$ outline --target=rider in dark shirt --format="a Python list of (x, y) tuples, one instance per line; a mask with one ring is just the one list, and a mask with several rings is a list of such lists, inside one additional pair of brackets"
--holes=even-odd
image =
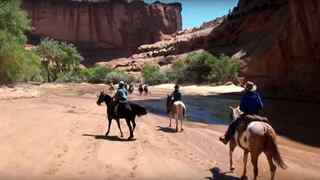
[(224, 137), (220, 137), (219, 140), (223, 142), (225, 144), (227, 144), (232, 137), (233, 137), (235, 133), (237, 128), (241, 122), (242, 118), (241, 117), (243, 117), (247, 115), (257, 115), (263, 108), (263, 104), (260, 96), (258, 92), (256, 92), (257, 86), (252, 82), (249, 81), (246, 83), (245, 92), (242, 98), (241, 99), (240, 105), (240, 109), (243, 113), (240, 118), (239, 118), (231, 123)]
[(179, 89), (180, 89), (180, 86), (179, 85), (175, 85), (175, 89), (171, 94), (171, 99), (174, 103), (176, 101), (181, 101), (182, 99), (182, 95)]

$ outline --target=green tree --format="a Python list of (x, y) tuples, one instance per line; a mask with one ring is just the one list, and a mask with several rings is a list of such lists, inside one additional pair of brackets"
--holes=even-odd
[[(26, 42), (26, 37), (24, 33), (30, 29), (29, 22), (30, 22), (27, 18), (25, 12), (20, 9), (20, 0), (6, 0), (0, 2), (0, 83), (8, 83), (13, 82), (17, 80), (28, 80), (33, 77), (39, 72), (39, 59), (32, 51), (28, 51), (23, 48)], [(31, 72), (32, 69), (35, 72)]]
[(42, 64), (45, 70), (45, 73), (47, 77), (47, 81), (49, 82), (57, 80), (57, 79), (59, 75), (67, 73), (71, 71), (78, 71), (80, 62), (83, 59), (73, 44), (69, 44), (64, 42), (60, 42), (52, 39), (47, 38), (43, 40), (42, 40), (39, 46), (38, 46), (36, 50), (39, 55), (42, 59)]

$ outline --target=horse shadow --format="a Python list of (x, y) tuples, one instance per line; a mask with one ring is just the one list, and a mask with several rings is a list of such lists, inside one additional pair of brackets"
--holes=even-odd
[(158, 129), (156, 130), (161, 131), (167, 133), (177, 133), (175, 129), (174, 128), (166, 127), (157, 126)]
[(229, 172), (221, 172), (221, 170), (217, 167), (213, 167), (215, 168), (210, 169), (211, 174), (212, 172), (212, 177), (206, 177), (206, 179), (211, 180), (240, 180), (240, 178), (229, 175), (225, 175), (228, 173), (231, 173)]
[(136, 140), (135, 138), (131, 139), (121, 138), (117, 136), (113, 136), (97, 135), (88, 134), (84, 134), (81, 136), (93, 137), (97, 140), (106, 140), (111, 141), (126, 142), (134, 141)]

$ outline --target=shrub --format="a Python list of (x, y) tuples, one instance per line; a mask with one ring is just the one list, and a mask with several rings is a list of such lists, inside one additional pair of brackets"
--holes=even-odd
[(240, 70), (239, 64), (229, 58), (230, 57), (224, 56), (216, 57), (207, 52), (201, 53), (193, 53), (188, 55), (186, 59), (180, 60), (173, 64), (173, 67), (171, 71), (167, 72), (167, 75), (172, 82), (174, 80), (180, 83), (190, 83), (219, 82), (223, 82), (236, 79)]
[(73, 71), (69, 71), (71, 72), (63, 73), (58, 74), (58, 77), (56, 81), (54, 82), (65, 83), (71, 83), (71, 82), (75, 83), (79, 83), (85, 81), (85, 79), (81, 76), (80, 72)]
[(80, 75), (84, 81), (86, 81), (90, 83), (103, 83), (107, 74), (111, 72), (111, 69), (98, 65), (95, 66), (91, 68), (85, 69), (80, 71)]
[(145, 65), (142, 72), (145, 83), (152, 85), (161, 84), (161, 83), (165, 83), (169, 82), (169, 78), (167, 77), (166, 73), (161, 72), (159, 67), (151, 65)]
[(127, 82), (127, 83), (131, 83), (136, 81), (134, 76), (133, 76), (121, 71), (113, 70), (113, 71), (107, 74), (104, 80), (105, 80), (106, 83), (117, 83), (121, 81), (121, 80)]

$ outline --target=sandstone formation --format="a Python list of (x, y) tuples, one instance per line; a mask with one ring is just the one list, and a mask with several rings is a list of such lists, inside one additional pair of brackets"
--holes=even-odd
[[(142, 2), (136, 1), (129, 3), (122, 1), (110, 0), (106, 2), (100, 2), (98, 8), (96, 3), (79, 3), (71, 2), (62, 4), (58, 2), (53, 3), (48, 0), (32, 4), (35, 0), (24, 0), (25, 6), (32, 18), (35, 29), (33, 34), (48, 35), (43, 32), (50, 32), (59, 38), (77, 42), (82, 47), (107, 48), (108, 57), (123, 57), (102, 64), (110, 67), (138, 73), (146, 63), (158, 65), (163, 68), (167, 68), (171, 63), (184, 56), (189, 52), (205, 49), (215, 54), (225, 54), (241, 60), (242, 70), (241, 75), (246, 78), (257, 82), (261, 89), (267, 92), (271, 92), (273, 96), (286, 97), (298, 99), (305, 99), (320, 100), (320, 85), (316, 82), (319, 76), (320, 60), (320, 22), (320, 0), (241, 0), (231, 13), (226, 16), (204, 24), (200, 27), (185, 30), (181, 30), (181, 4), (166, 5), (158, 2), (149, 6)], [(104, 56), (100, 61), (106, 61), (110, 60)], [(133, 16), (137, 17), (134, 22), (129, 18)], [(62, 27), (70, 27), (72, 33), (68, 33), (68, 28)], [(53, 10), (46, 9), (53, 6)], [(113, 52), (117, 56), (110, 56)], [(100, 17), (105, 20), (100, 22)], [(76, 23), (79, 18), (81, 23)], [(126, 57), (122, 52), (127, 52)], [(105, 25), (110, 22), (111, 26)], [(74, 27), (79, 27), (78, 31)], [(60, 22), (69, 22), (64, 24)], [(48, 22), (56, 22), (52, 24)]]
[(181, 13), (182, 9), (181, 4), (177, 3), (166, 4), (158, 2), (151, 4), (147, 4), (142, 1), (112, 0), (42, 0), (23, 0), (23, 7), (27, 12), (32, 21), (33, 30), (29, 36), (34, 40), (41, 37), (51, 37), (57, 39), (75, 43), (86, 57), (96, 58), (101, 57), (105, 59), (109, 59), (126, 56), (134, 51), (140, 44), (149, 44), (161, 40), (165, 35), (174, 33), (182, 29), (182, 24)]
[(319, 70), (320, 66), (320, 40), (319, 36), (320, 30), (320, 25), (319, 21), (320, 15), (320, 1), (312, 0), (300, 1), (302, 0), (255, 0), (251, 1), (247, 0), (240, 0), (238, 6), (223, 24), (219, 27), (213, 30), (208, 40), (209, 48), (213, 53), (224, 53), (243, 60), (243, 64), (242, 75), (248, 79), (255, 80), (265, 89), (272, 91), (274, 95), (294, 97), (300, 99), (316, 99), (320, 100), (320, 86), (317, 80), (320, 74)]

